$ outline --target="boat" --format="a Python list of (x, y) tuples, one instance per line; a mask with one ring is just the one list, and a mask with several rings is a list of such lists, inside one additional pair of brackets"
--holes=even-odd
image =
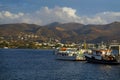
[(4, 47), (4, 49), (9, 49), (9, 47)]
[(79, 61), (84, 61), (85, 59), (84, 55), (82, 54), (86, 51), (82, 49), (72, 48), (59, 48), (61, 49), (57, 50), (55, 54), (56, 58), (56, 59), (61, 60), (66, 60)]
[(120, 54), (119, 53), (117, 54), (113, 54), (111, 49), (105, 49), (107, 48), (103, 49), (93, 49), (91, 53), (85, 53), (84, 55), (88, 63), (89, 62), (95, 63), (108, 64), (120, 64)]

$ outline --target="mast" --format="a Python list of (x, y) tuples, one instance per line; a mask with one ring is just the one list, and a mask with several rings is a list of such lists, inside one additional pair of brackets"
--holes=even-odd
[(87, 49), (86, 39), (85, 41), (84, 39), (84, 49)]
[(119, 46), (119, 56), (120, 54), (120, 44)]

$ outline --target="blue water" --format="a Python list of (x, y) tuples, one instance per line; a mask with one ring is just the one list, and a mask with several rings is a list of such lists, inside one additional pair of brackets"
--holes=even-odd
[(120, 65), (111, 65), (95, 64), (87, 63), (84, 61), (64, 61), (56, 60), (52, 50), (42, 50), (24, 49), (0, 49), (0, 80), (120, 80)]

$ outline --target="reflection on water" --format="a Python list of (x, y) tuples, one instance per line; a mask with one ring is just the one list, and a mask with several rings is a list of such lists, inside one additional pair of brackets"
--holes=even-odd
[(47, 50), (38, 50), (20, 49), (0, 49), (0, 80), (120, 80), (120, 65), (112, 65), (94, 64), (86, 63), (85, 61), (79, 62), (81, 61), (74, 62), (76, 61), (65, 61), (55, 60), (55, 56), (51, 53), (53, 53), (53, 51)]
[(101, 68), (99, 69), (104, 70), (108, 70), (108, 71), (112, 69), (112, 66), (110, 65), (103, 65), (99, 67)]

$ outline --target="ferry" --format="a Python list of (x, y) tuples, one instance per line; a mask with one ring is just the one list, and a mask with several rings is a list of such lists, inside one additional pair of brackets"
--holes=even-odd
[(84, 55), (83, 55), (85, 51), (86, 53), (86, 50), (84, 49), (70, 48), (60, 48), (57, 52), (56, 50), (55, 57), (56, 55), (56, 59), (62, 60), (66, 60), (79, 61), (84, 61), (85, 59)]

